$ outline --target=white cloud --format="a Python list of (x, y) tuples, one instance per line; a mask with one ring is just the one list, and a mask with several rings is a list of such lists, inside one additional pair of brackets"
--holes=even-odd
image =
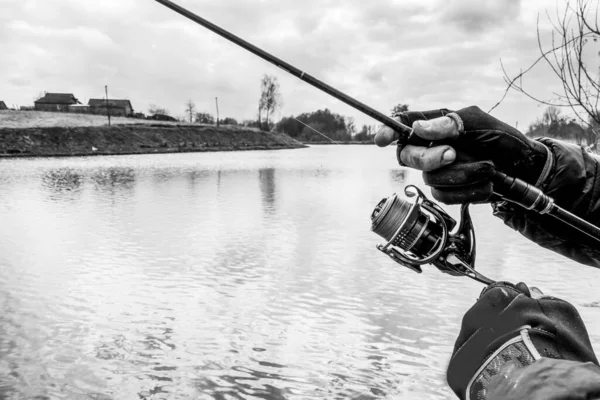
[(6, 27), (9, 35), (17, 35), (22, 41), (34, 43), (42, 41), (60, 41), (64, 44), (74, 41), (79, 41), (84, 45), (94, 49), (109, 48), (115, 44), (110, 37), (97, 29), (80, 26), (64, 28), (50, 28), (43, 26), (35, 26), (25, 21), (20, 20), (16, 20), (8, 23)]
[[(510, 72), (516, 72), (537, 58), (536, 19), (549, 5), (546, 1), (463, 0), (450, 2), (439, 0), (419, 1), (305, 0), (300, 2), (279, 0), (179, 0), (179, 4), (368, 104), (386, 113), (398, 102), (409, 103), (412, 109), (455, 108), (476, 104), (487, 110), (500, 98), (504, 89), (499, 59), (503, 59)], [(185, 101), (190, 98), (195, 100), (200, 110), (213, 111), (215, 96), (220, 98), (221, 115), (243, 119), (255, 117), (260, 77), (265, 73), (277, 75), (281, 84), (284, 106), (279, 115), (296, 114), (327, 107), (335, 112), (354, 117), (359, 124), (376, 122), (312, 87), (155, 2), (146, 0), (115, 0), (93, 1), (67, 0), (0, 0), (0, 52), (3, 56), (0, 65), (0, 97), (9, 104), (29, 104), (40, 91), (74, 92), (81, 99), (100, 96), (106, 83), (112, 96), (131, 99), (135, 108), (144, 112), (152, 102), (167, 108), (175, 115), (183, 115)], [(512, 92), (494, 115), (523, 127), (542, 113), (536, 104)], [(550, 89), (556, 84), (549, 73), (541, 70), (528, 78), (533, 88)], [(543, 34), (548, 24), (542, 19)]]

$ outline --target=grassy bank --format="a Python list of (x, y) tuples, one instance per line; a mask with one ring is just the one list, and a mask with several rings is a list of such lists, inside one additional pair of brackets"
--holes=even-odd
[[(33, 118), (19, 122), (19, 112), (2, 112), (4, 117), (7, 113), (12, 119), (12, 125), (8, 127), (0, 122), (0, 157), (76, 156), (89, 155), (113, 155), (159, 153), (281, 149), (300, 148), (306, 146), (284, 134), (265, 132), (238, 126), (227, 126), (217, 127), (209, 125), (193, 125), (145, 121), (138, 123), (134, 120), (123, 118), (129, 123), (109, 126), (103, 125), (79, 125), (93, 115), (87, 115), (52, 113), (36, 113)], [(44, 114), (58, 114), (58, 120), (49, 115), (45, 120)], [(34, 119), (38, 125), (32, 126)]]
[[(22, 128), (45, 127), (71, 127), (94, 126), (102, 126), (107, 125), (107, 117), (100, 115), (57, 112), (23, 111), (0, 111), (0, 128)], [(148, 125), (157, 123), (157, 121), (119, 117), (111, 117), (111, 123), (115, 125), (144, 124)], [(161, 124), (170, 125), (176, 125), (179, 123), (169, 122), (161, 122)]]

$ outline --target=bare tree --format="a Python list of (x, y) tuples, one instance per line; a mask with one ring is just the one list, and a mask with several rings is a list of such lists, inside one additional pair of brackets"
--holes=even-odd
[(189, 116), (189, 122), (192, 123), (193, 121), (194, 114), (196, 109), (196, 106), (193, 100), (189, 99), (185, 104), (185, 111)]
[(356, 126), (355, 121), (353, 117), (346, 117), (345, 120), (346, 130), (347, 132), (350, 136), (352, 138), (356, 132)]
[(557, 122), (562, 119), (561, 118), (561, 109), (555, 106), (548, 106), (544, 112), (542, 118), (542, 122), (549, 125), (550, 124)]
[[(592, 133), (588, 144), (593, 145), (599, 138), (600, 113), (598, 108), (600, 100), (600, 55), (596, 49), (600, 35), (600, 28), (598, 22), (598, 3), (593, 0), (567, 0), (564, 12), (558, 13), (554, 20), (548, 15), (553, 27), (551, 38), (551, 49), (545, 49), (542, 43), (539, 25), (539, 16), (537, 32), (538, 46), (541, 56), (527, 68), (511, 78), (502, 64), (507, 89), (499, 102), (491, 108), (490, 112), (502, 102), (510, 89), (516, 90), (539, 103), (555, 107), (569, 108), (580, 122), (586, 125)], [(531, 71), (541, 61), (548, 65), (562, 86), (560, 93), (553, 93), (553, 98), (537, 95), (523, 86), (523, 77)], [(596, 60), (592, 65), (587, 62), (592, 56)]]
[(259, 101), (259, 126), (261, 122), (261, 112), (266, 111), (266, 129), (269, 129), (269, 115), (275, 112), (282, 104), (282, 98), (279, 90), (280, 88), (277, 77), (265, 74), (261, 81), (261, 95)]

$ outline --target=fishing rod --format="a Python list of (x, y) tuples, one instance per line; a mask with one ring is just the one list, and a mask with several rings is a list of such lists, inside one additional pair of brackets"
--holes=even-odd
[(309, 74), (263, 50), (254, 45), (180, 6), (168, 0), (155, 0), (159, 3), (208, 29), (269, 62), (289, 73), (319, 89), (367, 115), (398, 132), (399, 136), (399, 143), (405, 144), (409, 143), (417, 145), (428, 145), (430, 143), (412, 134), (412, 128), (407, 126), (396, 120), (382, 113), (325, 83)]
[[(373, 231), (388, 241), (384, 246), (379, 244), (377, 248), (399, 263), (417, 272), (421, 272), (421, 265), (431, 263), (444, 272), (454, 275), (464, 275), (486, 284), (495, 282), (474, 270), (475, 256), (475, 237), (467, 203), (461, 206), (461, 221), (457, 222), (438, 205), (432, 202), (415, 186), (406, 186), (405, 193), (408, 199), (395, 195), (382, 200), (376, 207), (371, 216)], [(398, 143), (399, 149), (407, 144), (430, 147), (433, 143), (415, 135), (411, 128), (338, 90), (290, 64), (278, 58), (169, 0), (155, 0), (161, 4), (258, 56), (391, 128), (399, 134)], [(555, 204), (554, 200), (539, 189), (521, 180), (496, 171), (493, 179), (494, 185), (494, 192), (506, 200), (540, 214), (546, 214), (574, 228), (588, 236), (600, 246), (600, 228), (580, 218)]]

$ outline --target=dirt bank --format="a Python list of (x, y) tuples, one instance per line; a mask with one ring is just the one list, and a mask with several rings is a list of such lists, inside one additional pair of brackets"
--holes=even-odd
[(213, 126), (159, 124), (130, 124), (129, 125), (95, 126), (56, 127), (0, 128), (0, 157), (72, 156), (93, 155), (110, 155), (185, 152), (285, 149), (306, 147), (301, 143), (284, 134), (264, 132), (237, 126), (223, 126), (218, 128)]

